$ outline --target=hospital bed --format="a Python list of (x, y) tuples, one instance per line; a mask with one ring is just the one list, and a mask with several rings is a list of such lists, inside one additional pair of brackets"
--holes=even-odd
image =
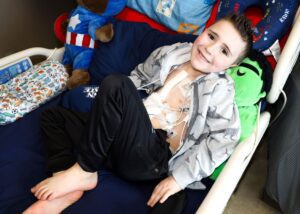
[[(1, 137), (7, 137), (1, 140), (1, 167), (0, 206), (0, 212), (7, 213), (7, 211), (12, 213), (15, 211), (18, 213), (34, 200), (29, 191), (26, 193), (23, 191), (18, 192), (18, 188), (24, 189), (29, 188), (46, 175), (43, 165), (44, 161), (42, 157), (42, 146), (40, 145), (36, 149), (32, 147), (33, 151), (37, 149), (40, 154), (37, 158), (39, 162), (33, 171), (26, 171), (26, 163), (30, 164), (30, 160), (26, 159), (27, 157), (23, 160), (16, 157), (23, 152), (22, 142), (19, 142), (12, 146), (8, 144), (18, 141), (28, 141), (33, 140), (37, 146), (39, 139), (35, 139), (35, 136), (31, 137), (27, 137), (28, 133), (17, 130), (27, 125), (30, 126), (31, 119), (41, 112), (46, 107), (58, 104), (59, 96), (34, 112), (15, 123), (4, 126), (0, 128)], [(197, 213), (204, 214), (222, 213), (235, 189), (262, 138), (270, 123), (271, 115), (269, 111), (263, 111), (260, 115), (255, 132), (246, 140), (239, 144), (231, 156), (222, 172), (214, 183), (203, 201), (199, 198), (195, 199), (202, 202), (197, 209)], [(273, 81), (271, 89), (266, 100), (271, 104), (276, 102), (280, 94), (284, 94), (283, 87), (288, 77), (299, 54), (300, 48), (300, 14), (295, 19), (293, 26), (275, 69), (273, 76)], [(52, 49), (38, 47), (25, 50), (0, 59), (0, 68), (6, 65), (27, 57), (31, 57), (37, 55), (61, 61), (64, 50), (64, 48)], [(6, 195), (5, 188), (9, 188), (5, 185), (12, 182), (8, 180), (11, 179), (15, 182), (15, 186), (10, 186), (9, 189), (16, 188), (16, 192), (21, 193), (18, 195)], [(29, 174), (41, 169), (41, 173), (32, 177), (31, 181), (17, 178), (21, 174)], [(94, 194), (89, 192), (83, 200), (91, 205), (97, 203), (97, 200), (90, 201)], [(3, 155), (7, 156), (17, 156), (11, 159), (9, 163), (3, 162)], [(75, 206), (66, 212), (72, 213), (75, 209), (78, 214), (81, 209)], [(136, 207), (135, 210), (137, 214), (148, 209), (141, 207)], [(18, 135), (24, 134), (23, 139), (14, 135), (14, 129)], [(14, 178), (3, 176), (8, 173), (13, 173)], [(34, 118), (36, 129), (39, 125), (37, 118)], [(25, 166), (15, 162), (14, 160), (22, 161)], [(108, 177), (113, 176), (108, 172), (103, 175)], [(7, 167), (13, 166), (13, 170), (6, 168)], [(120, 205), (125, 207), (126, 201)], [(119, 193), (117, 187), (113, 190)], [(118, 181), (120, 185), (124, 181)], [(151, 188), (146, 185), (145, 189)], [(139, 194), (134, 193), (137, 198)], [(149, 195), (149, 190), (145, 191)], [(14, 205), (18, 203), (19, 207)], [(128, 204), (129, 207), (134, 204)], [(126, 214), (126, 208), (120, 208), (125, 210)], [(29, 153), (32, 151), (25, 151)], [(112, 179), (119, 179), (115, 177)], [(16, 151), (13, 151), (14, 147)]]

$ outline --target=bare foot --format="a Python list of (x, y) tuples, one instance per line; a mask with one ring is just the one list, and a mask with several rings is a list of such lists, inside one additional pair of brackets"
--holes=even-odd
[(52, 200), (72, 192), (80, 190), (83, 191), (94, 189), (98, 181), (97, 172), (91, 173), (83, 170), (77, 162), (70, 168), (65, 171), (56, 174), (52, 177), (44, 180), (31, 189), (31, 191), (38, 199), (43, 200)]
[(61, 212), (72, 204), (79, 200), (82, 196), (83, 195), (83, 191), (76, 191), (71, 193), (70, 193), (59, 198), (58, 198), (51, 200), (40, 200), (36, 202), (24, 211), (23, 214), (57, 214), (61, 213)]

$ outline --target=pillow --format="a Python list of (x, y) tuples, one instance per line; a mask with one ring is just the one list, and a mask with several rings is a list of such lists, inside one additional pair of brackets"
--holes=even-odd
[(30, 69), (22, 73), (10, 80), (4, 84), (0, 85), (0, 125), (11, 123), (40, 106), (42, 104), (54, 97), (60, 93), (65, 89), (68, 75), (63, 65), (57, 61), (53, 60), (48, 60), (34, 66)]
[(289, 27), (292, 23), (295, 14), (298, 8), (299, 2), (300, 1), (290, 0), (248, 0), (221, 0), (218, 11), (217, 18), (218, 19), (232, 12), (244, 12), (252, 6), (257, 6), (263, 10), (263, 19), (259, 22), (257, 24), (254, 29), (254, 49), (261, 51), (267, 50), (275, 41), (281, 38), (288, 31)]
[(181, 0), (154, 0), (150, 1), (140, 0), (127, 0), (127, 6), (136, 10), (148, 16), (159, 23), (160, 23), (175, 31), (182, 33), (196, 34), (200, 34), (203, 30), (207, 21), (210, 16), (212, 8), (216, 0), (191, 0), (187, 1)]
[(127, 75), (140, 63), (144, 62), (149, 55), (157, 48), (166, 45), (170, 45), (179, 42), (192, 42), (196, 39), (196, 35), (182, 34), (173, 35), (166, 33), (164, 33), (154, 29), (145, 23), (130, 22), (114, 20), (113, 25), (115, 34), (111, 42), (105, 43), (100, 43), (99, 48), (95, 49), (94, 55), (89, 70), (91, 77), (91, 85), (98, 85), (104, 77), (110, 74), (122, 74)]
[(60, 104), (66, 108), (81, 112), (89, 112), (90, 110), (95, 97), (97, 94), (98, 90), (98, 86), (96, 85), (82, 85), (68, 91), (64, 94)]

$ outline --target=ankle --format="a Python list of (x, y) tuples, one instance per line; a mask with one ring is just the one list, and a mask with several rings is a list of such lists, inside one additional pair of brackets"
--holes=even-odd
[(97, 172), (90, 172), (86, 171), (77, 163), (76, 163), (72, 166), (74, 167), (72, 167), (76, 174), (78, 174), (78, 176), (80, 176), (84, 178), (93, 178), (97, 180)]

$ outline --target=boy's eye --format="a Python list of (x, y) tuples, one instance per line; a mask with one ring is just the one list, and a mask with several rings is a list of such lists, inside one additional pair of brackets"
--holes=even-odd
[(209, 33), (208, 34), (209, 38), (212, 40), (216, 39), (215, 38), (213, 34)]
[(226, 56), (228, 56), (228, 51), (224, 48), (223, 47), (221, 51), (222, 53), (223, 54)]

